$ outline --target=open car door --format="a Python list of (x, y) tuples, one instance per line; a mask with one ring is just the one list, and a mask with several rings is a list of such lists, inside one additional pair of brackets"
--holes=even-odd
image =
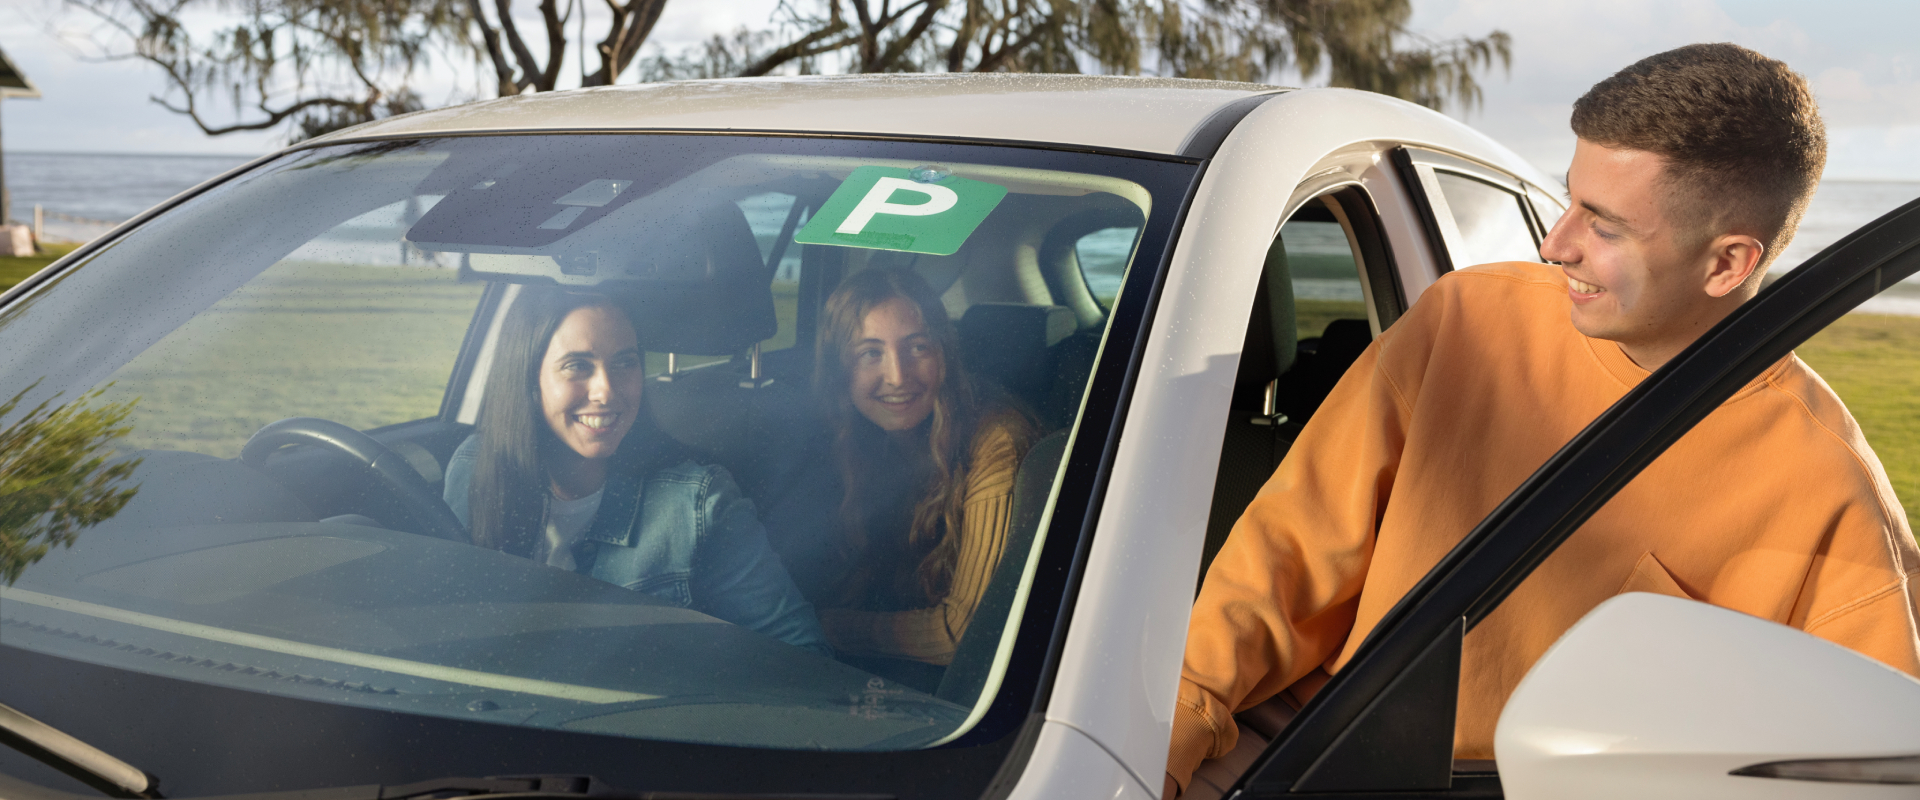
[[(1453, 746), (1463, 636), (1483, 620), (1563, 542), (1668, 447), (1750, 381), (1817, 332), (1893, 284), (1920, 271), (1920, 201), (1912, 202), (1860, 229), (1783, 276), (1620, 399), (1554, 455), (1475, 528), (1380, 621), (1349, 662), (1278, 734), (1227, 795), (1234, 798), (1377, 797), (1500, 797), (1500, 778), (1491, 768), (1455, 769)], [(1864, 772), (1883, 784), (1905, 773), (1920, 784), (1920, 767)], [(1838, 788), (1829, 782), (1804, 784), (1812, 794)]]

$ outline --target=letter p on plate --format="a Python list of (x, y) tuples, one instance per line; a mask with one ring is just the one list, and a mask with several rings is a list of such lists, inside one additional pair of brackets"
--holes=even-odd
[(955, 253), (1008, 193), (1004, 186), (952, 176), (933, 184), (911, 180), (907, 169), (875, 166), (856, 167), (793, 238), (794, 242), (944, 255)]
[[(887, 214), (905, 216), (928, 216), (949, 210), (957, 204), (959, 198), (955, 191), (944, 186), (891, 177), (881, 177), (865, 195), (841, 224), (835, 229), (836, 233), (856, 235), (862, 232), (876, 214)], [(892, 197), (900, 191), (916, 192), (927, 196), (926, 202), (910, 205), (891, 202)]]

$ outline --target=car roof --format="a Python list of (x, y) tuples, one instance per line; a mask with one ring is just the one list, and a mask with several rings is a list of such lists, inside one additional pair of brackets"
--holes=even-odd
[(1281, 87), (1248, 83), (1112, 76), (946, 73), (942, 74), (780, 77), (647, 83), (518, 96), (408, 114), (356, 126), (312, 141), (489, 131), (594, 130), (707, 130), (828, 133), (1038, 142), (1163, 154), (1181, 154), (1190, 137), (1218, 112), (1233, 121), (1250, 106), (1236, 101), (1281, 91)]

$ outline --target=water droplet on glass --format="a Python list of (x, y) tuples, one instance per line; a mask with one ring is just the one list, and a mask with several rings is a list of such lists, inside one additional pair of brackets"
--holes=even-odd
[(468, 710), (473, 711), (480, 712), (496, 710), (500, 707), (492, 701), (481, 699), (483, 700), (474, 700), (467, 704)]
[(937, 183), (952, 175), (953, 171), (949, 168), (941, 165), (928, 164), (915, 167), (908, 172), (913, 181), (924, 183)]

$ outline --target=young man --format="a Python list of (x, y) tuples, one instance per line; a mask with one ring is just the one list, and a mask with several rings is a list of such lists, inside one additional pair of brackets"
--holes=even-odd
[[(1568, 178), (1572, 207), (1546, 239), (1540, 263), (1489, 264), (1445, 276), (1350, 369), (1238, 523), (1210, 569), (1193, 612), (1173, 730), (1166, 789), (1184, 788), (1201, 760), (1229, 753), (1238, 737), (1232, 714), (1279, 696), (1297, 708), (1338, 671), (1381, 617), (1488, 512), (1589, 421), (1757, 292), (1766, 267), (1790, 239), (1825, 163), (1824, 131), (1805, 81), (1782, 64), (1734, 45), (1692, 45), (1645, 59), (1598, 84), (1575, 104), (1572, 122), (1578, 141)], [(1913, 578), (1920, 569), (1920, 553), (1880, 465), (1839, 399), (1806, 365), (1790, 354), (1728, 400), (1601, 509), (1465, 640), (1455, 744), (1457, 758), (1491, 758), (1495, 722), (1508, 695), (1543, 651), (1593, 606), (1618, 593), (1645, 590), (1704, 601), (1794, 626), (1920, 675)]]

